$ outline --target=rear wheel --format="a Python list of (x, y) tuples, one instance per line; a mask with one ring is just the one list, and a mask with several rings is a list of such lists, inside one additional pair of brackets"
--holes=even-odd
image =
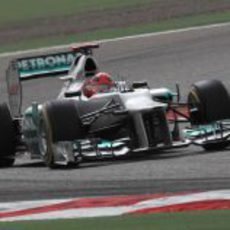
[(0, 138), (0, 167), (9, 167), (13, 165), (15, 160), (15, 148), (16, 136), (13, 122), (8, 106), (4, 103), (5, 104), (0, 104), (0, 133), (1, 131)]
[[(50, 168), (54, 168), (58, 167), (55, 161), (55, 156), (61, 152), (62, 150), (65, 151), (65, 147), (59, 146), (58, 142), (65, 141), (70, 141), (81, 138), (83, 134), (83, 130), (81, 124), (74, 101), (70, 100), (66, 101), (65, 100), (61, 101), (56, 101), (50, 102), (44, 105), (42, 112), (40, 127), (40, 138), (39, 145), (40, 151), (44, 158), (46, 165)], [(72, 166), (74, 162), (68, 162)]]

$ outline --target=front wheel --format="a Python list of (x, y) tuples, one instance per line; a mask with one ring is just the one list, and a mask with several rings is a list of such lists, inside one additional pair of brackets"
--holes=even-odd
[[(75, 163), (77, 163), (76, 159), (74, 159), (71, 141), (78, 139), (82, 139), (84, 135), (84, 131), (75, 105), (76, 102), (71, 100), (59, 100), (46, 103), (43, 107), (41, 115), (40, 123), (39, 140), (39, 152), (43, 155), (46, 165), (50, 168), (55, 168), (59, 167), (55, 160), (57, 156), (64, 162), (71, 166)], [(68, 159), (64, 158), (67, 156)]]
[(40, 122), (39, 133), (40, 131), (39, 138), (39, 150), (44, 159), (45, 164), (50, 168), (56, 168), (57, 166), (55, 163), (54, 158), (55, 152), (53, 147), (52, 132), (49, 120), (48, 116), (47, 118), (47, 113), (45, 109), (43, 109), (41, 118)]

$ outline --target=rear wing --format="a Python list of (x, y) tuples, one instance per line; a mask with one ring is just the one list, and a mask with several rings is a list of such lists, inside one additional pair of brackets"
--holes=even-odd
[(71, 52), (55, 53), (46, 55), (29, 57), (17, 59), (16, 62), (18, 67), (18, 71), (19, 77), (21, 81), (30, 79), (34, 78), (43, 77), (49, 75), (54, 75), (67, 73), (72, 63), (77, 57), (81, 55), (80, 53), (76, 53), (75, 51), (69, 51)]
[(8, 68), (6, 72), (6, 79), (9, 101), (10, 106), (12, 115), (18, 117), (21, 115), (22, 93), (21, 82), (27, 80), (38, 78), (43, 78), (56, 75), (56, 76), (66, 74), (70, 69), (73, 62), (83, 55), (92, 54), (92, 49), (100, 47), (98, 44), (83, 44), (71, 47), (71, 51), (62, 52), (58, 52), (36, 56), (25, 57), (12, 60), (9, 64)]
[(49, 76), (62, 74), (66, 74), (69, 70), (73, 62), (79, 57), (83, 54), (92, 54), (92, 49), (97, 48), (100, 46), (97, 44), (82, 44), (80, 45), (74, 45), (72, 46), (70, 51), (63, 52), (59, 52), (48, 54), (36, 56), (25, 57), (14, 60), (13, 61), (18, 67), (18, 72), (19, 78), (21, 81), (35, 78)]

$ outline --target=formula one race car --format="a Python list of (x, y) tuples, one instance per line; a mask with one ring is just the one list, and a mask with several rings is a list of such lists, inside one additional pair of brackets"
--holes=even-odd
[[(192, 143), (201, 146), (207, 150), (217, 150), (228, 147), (230, 132), (228, 119), (230, 118), (230, 102), (229, 95), (224, 85), (219, 80), (208, 80), (195, 83), (188, 95), (188, 102), (180, 103), (179, 88), (175, 93), (166, 88), (151, 89), (146, 82), (136, 82), (130, 83), (119, 79), (115, 80), (106, 73), (100, 72), (97, 63), (92, 54), (92, 50), (99, 47), (93, 43), (72, 48), (71, 52), (58, 53), (36, 57), (31, 57), (14, 60), (10, 63), (6, 76), (9, 98), (9, 107), (5, 103), (0, 106), (0, 166), (4, 167), (13, 165), (17, 151), (29, 151), (32, 158), (42, 158), (48, 167), (53, 168), (62, 165), (79, 164), (82, 160), (127, 156), (145, 152), (149, 153), (161, 150), (188, 146)], [(50, 76), (54, 74), (62, 74), (61, 78), (65, 83), (57, 99), (51, 100), (42, 104), (34, 103), (21, 114), (22, 97), (21, 82), (38, 77)], [(191, 125), (189, 127), (180, 131), (179, 122), (187, 122)]]

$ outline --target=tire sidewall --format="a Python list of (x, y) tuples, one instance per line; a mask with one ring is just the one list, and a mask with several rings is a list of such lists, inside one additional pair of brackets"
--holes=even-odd
[[(40, 133), (39, 142), (40, 153), (41, 153), (44, 159), (45, 164), (50, 168), (54, 168), (55, 167), (54, 154), (55, 154), (53, 146), (52, 132), (52, 128), (48, 117), (47, 112), (45, 107), (43, 107), (41, 114), (39, 129), (40, 129), (39, 132)], [(43, 143), (45, 140), (46, 148), (44, 149)], [(45, 134), (45, 138), (41, 136), (44, 134)], [(44, 140), (41, 139), (44, 138)]]
[(7, 167), (12, 166), (15, 160), (16, 137), (16, 133), (14, 127), (13, 120), (11, 116), (10, 111), (6, 103), (2, 103), (4, 104), (0, 104), (0, 132), (5, 132), (0, 135), (0, 167)]

